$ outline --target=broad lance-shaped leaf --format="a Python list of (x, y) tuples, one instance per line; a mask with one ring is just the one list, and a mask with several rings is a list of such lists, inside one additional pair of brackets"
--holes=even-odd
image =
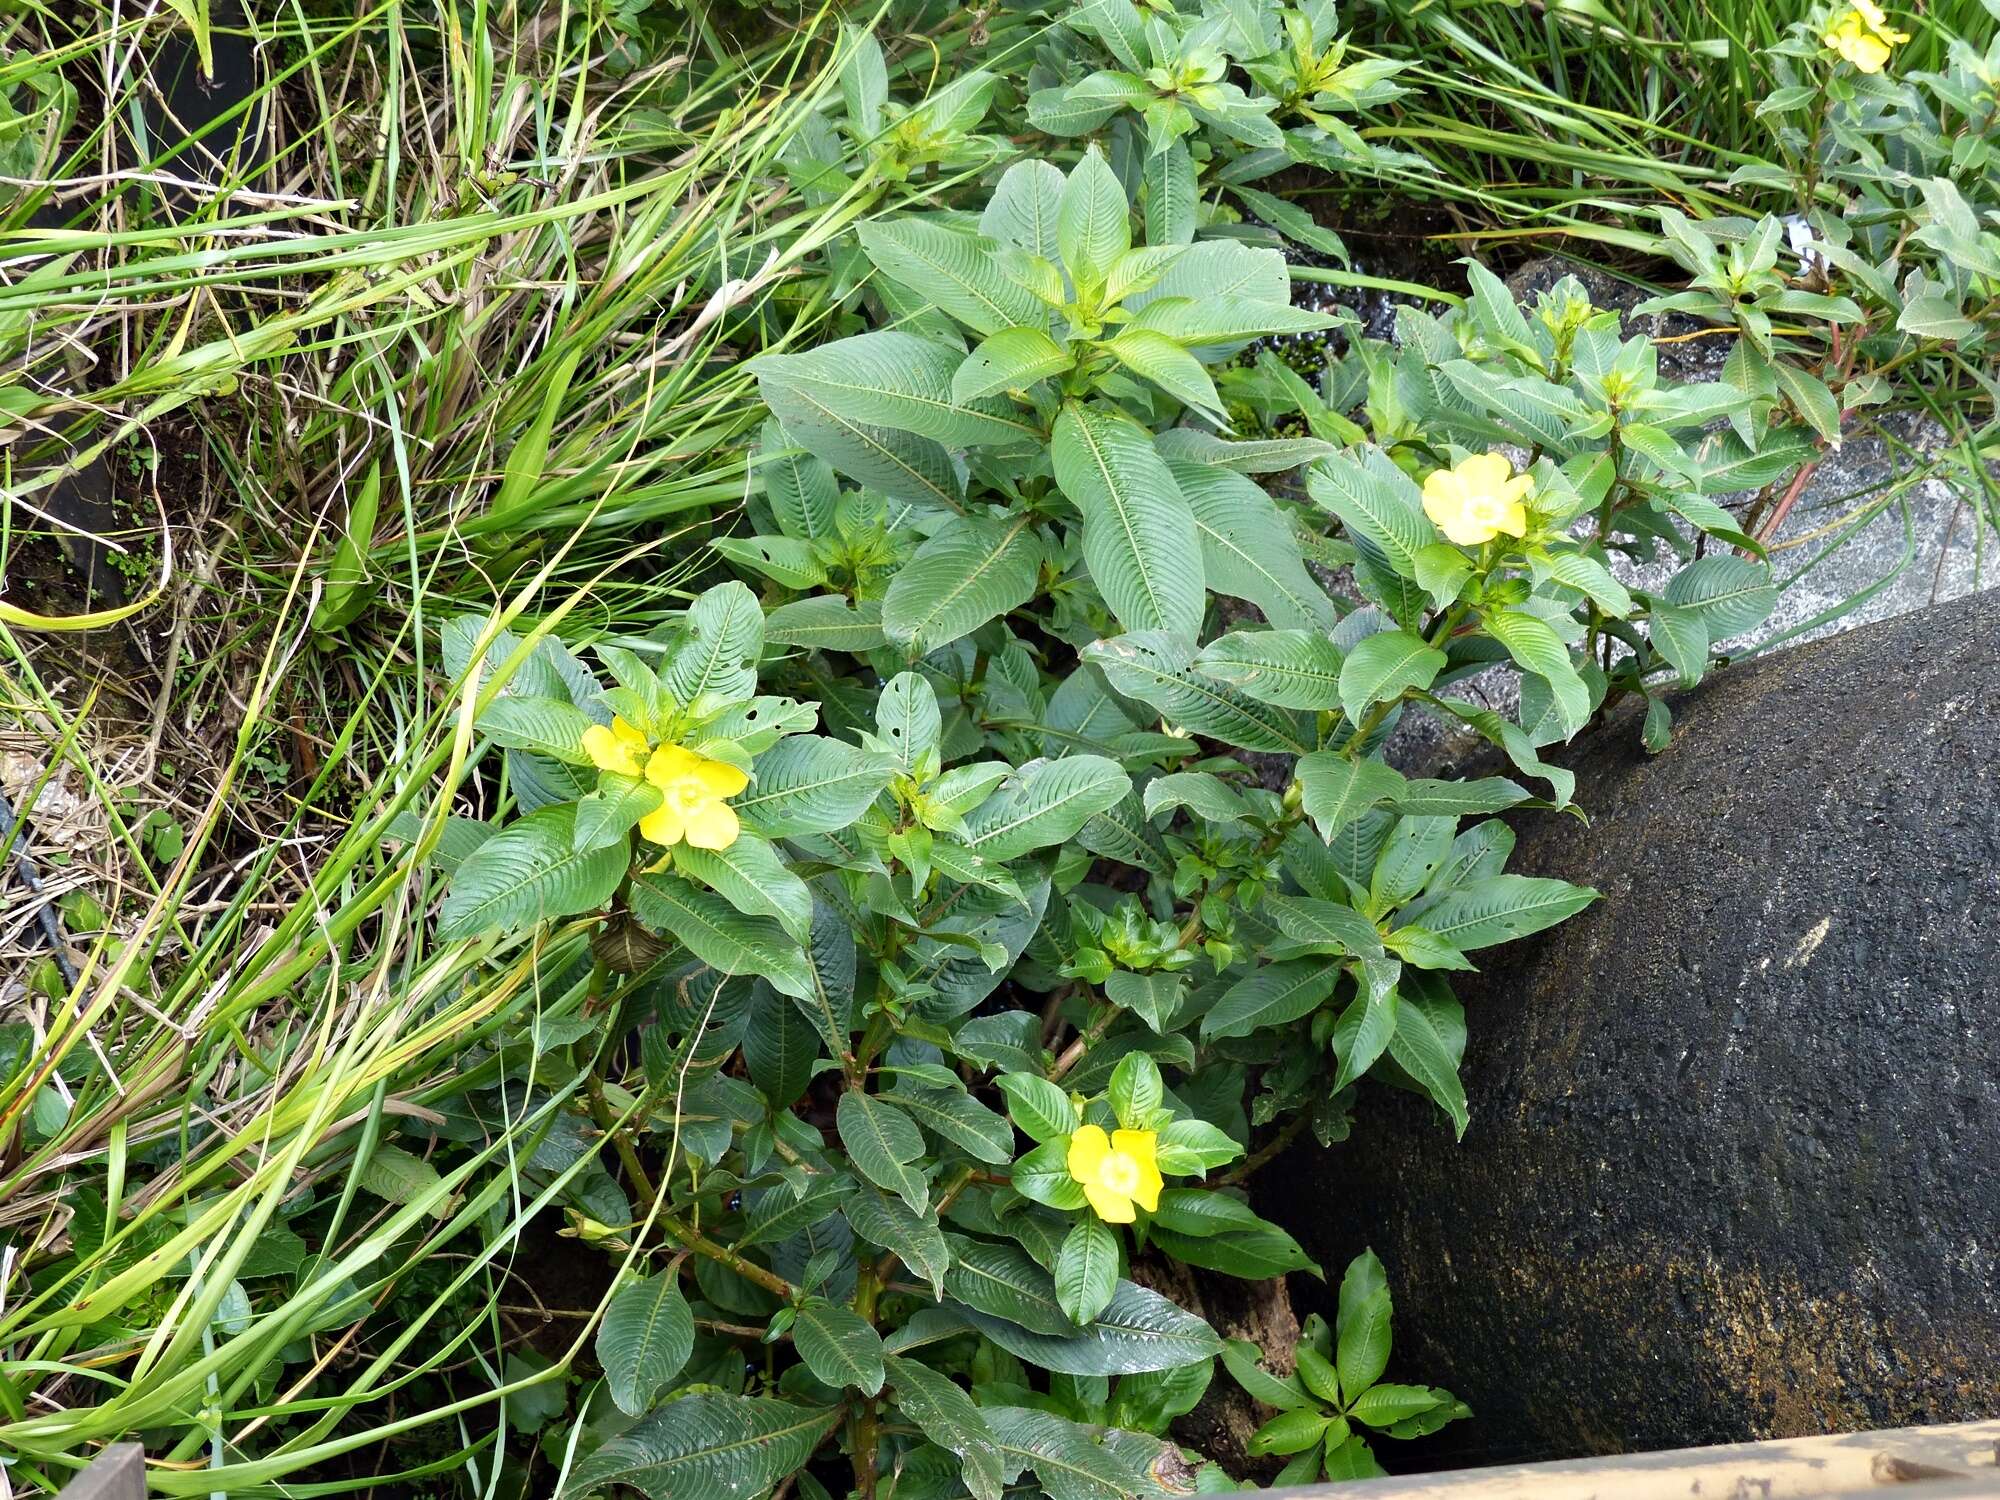
[(794, 388), (760, 377), (760, 394), (794, 440), (842, 473), (895, 499), (956, 510), (964, 493), (964, 478), (946, 447), (933, 438), (882, 424), (862, 421), (830, 404), (817, 388)]
[(744, 831), (724, 850), (703, 850), (687, 844), (674, 851), (675, 867), (714, 890), (744, 914), (775, 917), (790, 935), (801, 942), (808, 940), (812, 923), (813, 897), (803, 881), (786, 866), (774, 845), (759, 836)]
[(1574, 665), (1569, 650), (1548, 623), (1524, 611), (1503, 609), (1483, 611), (1482, 621), (1488, 631), (1504, 645), (1519, 667), (1544, 679), (1553, 696), (1565, 739), (1579, 732), (1589, 719), (1592, 707), (1590, 692)]
[(916, 1124), (893, 1105), (856, 1087), (843, 1092), (836, 1110), (836, 1125), (842, 1143), (860, 1173), (876, 1185), (901, 1197), (915, 1211), (922, 1213), (929, 1195), (925, 1175), (913, 1165), (924, 1156), (924, 1141)]
[(1487, 947), (1537, 932), (1567, 919), (1598, 899), (1598, 891), (1559, 880), (1501, 874), (1473, 881), (1447, 893), (1423, 911), (1421, 925), (1451, 945), (1464, 951)]
[(1060, 260), (1057, 226), (1065, 182), (1061, 170), (1048, 161), (1033, 159), (1016, 161), (1004, 172), (979, 220), (981, 233), (1052, 262)]
[(1328, 843), (1340, 829), (1373, 807), (1398, 795), (1406, 783), (1401, 774), (1381, 762), (1365, 758), (1350, 759), (1333, 751), (1322, 751), (1301, 757), (1294, 770), (1302, 792), (1302, 806)]
[(1087, 647), (1083, 657), (1099, 667), (1114, 691), (1154, 707), (1174, 726), (1245, 748), (1280, 753), (1303, 754), (1311, 749), (1312, 735), (1293, 712), (1258, 702), (1192, 669), (1195, 651), (1189, 641), (1158, 630), (1128, 633)]
[(894, 758), (886, 753), (863, 750), (834, 739), (803, 735), (787, 738), (755, 760), (753, 786), (732, 803), (742, 818), (772, 838), (834, 831), (848, 827), (888, 784), (895, 768)]
[(1144, 327), (1130, 326), (1102, 344), (1129, 372), (1155, 384), (1179, 402), (1214, 421), (1226, 421), (1219, 394), (1203, 366), (1187, 350), (1163, 333)]
[(1710, 639), (1718, 641), (1758, 628), (1771, 613), (1779, 595), (1768, 565), (1726, 553), (1717, 553), (1695, 560), (1679, 571), (1667, 584), (1663, 596), (1669, 604), (1698, 613), (1708, 628)]
[(822, 1052), (818, 1033), (794, 1000), (763, 984), (753, 991), (750, 1012), (741, 1044), (750, 1079), (771, 1103), (781, 1108), (788, 1107), (805, 1093)]
[(1338, 707), (1342, 654), (1323, 633), (1300, 630), (1235, 631), (1210, 642), (1194, 660), (1195, 669), (1258, 700), (1294, 709), (1323, 710)]
[(1010, 1478), (1031, 1467), (1039, 1480), (1038, 1489), (1052, 1500), (1129, 1500), (1138, 1495), (1162, 1493), (1147, 1467), (1094, 1438), (1092, 1430), (1046, 1411), (1020, 1407), (986, 1407), (983, 1412), (1000, 1446)]
[(1002, 861), (1070, 839), (1092, 816), (1116, 804), (1129, 791), (1130, 777), (1114, 762), (1097, 755), (1077, 755), (1054, 760), (1039, 759), (1028, 763), (967, 818), (962, 842), (981, 858)]
[(1067, 176), (1058, 209), (1057, 238), (1063, 264), (1079, 288), (1100, 287), (1111, 265), (1131, 247), (1130, 209), (1124, 188), (1098, 147), (1093, 144)]
[(871, 1185), (862, 1185), (845, 1204), (844, 1212), (854, 1232), (864, 1240), (898, 1256), (913, 1273), (930, 1284), (936, 1299), (944, 1297), (944, 1277), (952, 1259), (935, 1214), (913, 1212), (900, 1198), (882, 1193)]
[(640, 873), (631, 879), (630, 894), (633, 912), (646, 927), (671, 934), (704, 963), (725, 974), (751, 974), (763, 977), (782, 993), (806, 999), (815, 993), (811, 966), (798, 941), (772, 918), (743, 914), (722, 897), (669, 871)]
[(737, 699), (753, 695), (757, 685), (753, 663), (763, 647), (763, 612), (755, 596), (743, 583), (731, 581), (705, 591), (689, 609), (685, 632), (671, 654), (661, 682), (677, 704), (687, 708), (705, 698)]
[(1269, 495), (1254, 481), (1217, 463), (1179, 456), (1186, 440), (1170, 451), (1166, 440), (1192, 430), (1173, 429), (1157, 444), (1194, 515), (1203, 557), (1206, 587), (1253, 603), (1274, 627), (1331, 630), (1340, 619), (1331, 602), (1305, 568), (1295, 536)]
[(1311, 1013), (1331, 994), (1340, 972), (1337, 965), (1327, 960), (1317, 958), (1267, 965), (1234, 984), (1203, 1018), (1202, 1032), (1205, 1039), (1248, 1036), (1257, 1031), (1289, 1023)]
[(662, 1386), (684, 1366), (693, 1347), (694, 1327), (691, 1312), (679, 1289), (677, 1275), (662, 1274), (623, 1285), (613, 1297), (596, 1335), (595, 1352), (615, 1404), (630, 1417), (644, 1415)]
[(861, 223), (857, 231), (867, 257), (882, 271), (984, 336), (1017, 325), (1026, 326), (1047, 320), (1047, 308), (1032, 294), (1003, 275), (988, 246), (977, 237), (919, 218)]
[(1342, 709), (1352, 724), (1360, 726), (1372, 706), (1397, 699), (1405, 690), (1428, 688), (1447, 663), (1446, 655), (1416, 636), (1401, 630), (1380, 632), (1363, 638), (1350, 651), (1340, 671), (1339, 694)]
[(572, 839), (573, 847), (580, 852), (622, 843), (626, 833), (648, 814), (658, 808), (664, 796), (659, 789), (641, 778), (606, 772), (600, 777), (598, 789), (576, 802)]
[(840, 1407), (817, 1408), (785, 1400), (701, 1393), (680, 1398), (643, 1419), (578, 1463), (561, 1494), (576, 1497), (626, 1484), (654, 1500), (703, 1500), (760, 1494), (801, 1468), (843, 1415)]
[(1338, 1299), (1336, 1361), (1341, 1388), (1350, 1401), (1374, 1384), (1386, 1368), (1391, 1346), (1392, 1298), (1383, 1267), (1373, 1251), (1365, 1251), (1349, 1264), (1343, 1277)]
[(775, 419), (768, 419), (760, 432), (757, 474), (762, 479), (766, 498), (780, 531), (787, 536), (809, 541), (832, 536), (839, 489), (830, 464), (797, 445)]
[(766, 638), (768, 643), (861, 654), (885, 645), (887, 637), (881, 626), (881, 601), (862, 601), (852, 605), (840, 595), (820, 595), (777, 607), (766, 616)]
[(884, 597), (881, 616), (884, 634), (915, 656), (928, 654), (1027, 602), (1034, 595), (1044, 551), (1031, 523), (1032, 518), (1024, 513), (958, 517), (946, 523), (897, 570)]
[(1387, 1048), (1396, 1033), (1399, 1008), (1396, 986), (1401, 966), (1392, 960), (1366, 960), (1355, 966), (1361, 989), (1335, 1025), (1332, 1042), (1341, 1063), (1334, 1088), (1340, 1090), (1369, 1070)]
[(1009, 1321), (967, 1307), (961, 1311), (965, 1320), (1003, 1349), (1040, 1368), (1070, 1375), (1112, 1375), (1172, 1369), (1212, 1357), (1223, 1347), (1207, 1323), (1155, 1292), (1122, 1280), (1093, 1325), (1066, 1336), (1038, 1334)]
[(952, 391), (954, 399), (962, 403), (1008, 391), (1024, 391), (1041, 380), (1070, 369), (1075, 363), (1073, 354), (1038, 327), (1003, 328), (983, 341), (954, 372)]
[(1192, 639), (1199, 630), (1205, 601), (1202, 556), (1192, 511), (1145, 430), (1122, 416), (1070, 402), (1056, 420), (1051, 453), (1057, 484), (1084, 517), (1083, 553), (1094, 583), (1118, 619), (1130, 630), (1159, 630)]
[[(949, 345), (908, 333), (885, 331), (852, 336), (800, 354), (762, 356), (755, 364), (761, 385), (775, 386), (853, 421), (912, 431), (956, 449), (985, 443), (1012, 446), (1039, 442), (1040, 434), (1032, 419), (1004, 401), (990, 400), (961, 405), (951, 399), (951, 379), (963, 355)], [(794, 424), (785, 418), (787, 432)]]
[(879, 1393), (885, 1378), (882, 1340), (874, 1328), (851, 1308), (815, 1298), (800, 1308), (793, 1325), (793, 1340), (801, 1358), (817, 1378), (834, 1388), (853, 1387), (870, 1397)]
[(954, 1144), (975, 1158), (992, 1165), (1004, 1165), (1013, 1157), (1014, 1133), (1006, 1119), (958, 1088), (901, 1087), (886, 1096), (926, 1128)]
[(885, 1360), (888, 1379), (900, 1410), (929, 1440), (958, 1457), (962, 1465), (959, 1478), (976, 1500), (1000, 1500), (1005, 1486), (1001, 1452), (983, 1412), (949, 1376), (912, 1360), (892, 1355)]
[(1075, 1325), (1060, 1305), (1051, 1275), (1018, 1246), (947, 1234), (954, 1261), (945, 1278), (946, 1294), (976, 1311), (1006, 1321), (1032, 1333), (1064, 1338), (1076, 1332)]
[(630, 859), (623, 840), (606, 847), (578, 851), (574, 846), (575, 805), (563, 803), (538, 809), (491, 836), (466, 856), (455, 873), (439, 914), (438, 934), (440, 941), (454, 941), (496, 929), (519, 930), (545, 919), (596, 910), (609, 900), (625, 873)]
[(1397, 576), (1413, 580), (1417, 577), (1416, 553), (1437, 539), (1434, 529), (1422, 510), (1421, 492), (1413, 480), (1377, 449), (1364, 449), (1359, 459), (1342, 454), (1319, 461), (1308, 472), (1308, 492), (1318, 504), (1338, 517), (1353, 540), (1377, 554)]
[(1118, 1238), (1110, 1228), (1093, 1214), (1079, 1219), (1064, 1239), (1053, 1274), (1058, 1301), (1065, 1313), (1079, 1325), (1092, 1323), (1114, 1293), (1120, 1267)]
[(571, 764), (589, 764), (589, 756), (582, 746), (584, 734), (595, 721), (570, 703), (554, 699), (509, 694), (494, 699), (479, 716), (476, 728), (498, 745), (546, 754)]

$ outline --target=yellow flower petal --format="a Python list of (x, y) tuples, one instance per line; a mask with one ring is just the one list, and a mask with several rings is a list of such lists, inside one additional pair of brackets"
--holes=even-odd
[(1157, 1132), (1150, 1130), (1119, 1129), (1110, 1134), (1111, 1149), (1129, 1157), (1143, 1169), (1153, 1167), (1156, 1163)]
[[(595, 767), (601, 770), (636, 776), (640, 774), (640, 764), (631, 745), (616, 733), (616, 725), (623, 721), (614, 721), (614, 726), (591, 725), (582, 734), (581, 746)], [(644, 749), (643, 736), (639, 748)]]
[(1073, 1178), (1087, 1187), (1096, 1182), (1105, 1158), (1111, 1149), (1109, 1137), (1101, 1127), (1093, 1124), (1085, 1124), (1072, 1134), (1065, 1164)]
[(685, 840), (691, 846), (707, 850), (720, 850), (728, 848), (737, 840), (740, 830), (739, 820), (734, 810), (718, 799), (700, 803), (688, 811), (685, 818)]
[(1104, 1222), (1121, 1224), (1134, 1222), (1136, 1217), (1133, 1201), (1128, 1197), (1093, 1182), (1087, 1182), (1083, 1184), (1086, 1197), (1091, 1207)]
[(1517, 537), (1525, 534), (1528, 519), (1522, 500), (1533, 490), (1532, 476), (1515, 475), (1511, 464), (1502, 454), (1490, 453), (1469, 456), (1452, 469), (1436, 471), (1426, 478), (1423, 488), (1424, 513), (1452, 543), (1463, 546), (1479, 546), (1504, 531)]
[(723, 761), (701, 758), (691, 774), (706, 794), (716, 797), (729, 797), (741, 793), (749, 784), (748, 775), (738, 767)]
[(684, 819), (681, 809), (671, 798), (640, 820), (639, 828), (642, 836), (653, 843), (667, 848), (681, 842), (684, 832)]
[(664, 744), (654, 751), (645, 768), (646, 779), (664, 790), (688, 775), (700, 762), (700, 758), (680, 745)]

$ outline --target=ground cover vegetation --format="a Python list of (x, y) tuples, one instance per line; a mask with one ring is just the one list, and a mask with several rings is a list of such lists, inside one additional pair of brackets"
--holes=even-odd
[[(1507, 871), (1512, 818), (1588, 816), (1552, 749), (1603, 721), (1666, 748), (1673, 690), (1699, 682), (1824, 558), (1931, 480), (1955, 487), (1982, 547), (1994, 494), (2000, 275), (2000, 48), (1990, 2), (1887, 15), (1872, 5), (1366, 6), (1239, 0), (774, 13), (629, 5), (92, 4), (0, 17), (0, 411), (8, 440), (0, 540), (0, 851), (10, 863), (0, 1018), (0, 1483), (48, 1492), (114, 1439), (142, 1440), (159, 1494), (1157, 1496), (1377, 1473), (1396, 1443), (1474, 1414), (1393, 1356), (1391, 1281), (1374, 1256), (1322, 1268), (1257, 1204), (1258, 1174), (1291, 1148), (1366, 1130), (1374, 1090), (1414, 1089), (1462, 1136), (1467, 1016), (1451, 976), (1576, 913), (1598, 893)], [(1325, 1284), (1294, 1345), (1258, 1347), (1174, 1300), (1184, 1273)], [(1897, 478), (1802, 544), (1779, 534), (1821, 465), (1863, 435), (1900, 444)], [(1426, 715), (1487, 746), (1476, 771), (1426, 777), (1384, 758), (1399, 727)], [(1226, 1388), (1261, 1414), (1240, 1453), (1183, 1447), (1174, 1422)], [(1429, 285), (1376, 252), (1390, 201), (1427, 216)], [(1499, 274), (1553, 240), (1590, 263), (1521, 296)], [(123, 502), (85, 547), (74, 494), (97, 473)], [(1496, 670), (1518, 685), (1504, 713), (1464, 684)], [(1391, 330), (1336, 300), (1396, 296)], [(1673, 341), (1727, 351), (1690, 378)]]

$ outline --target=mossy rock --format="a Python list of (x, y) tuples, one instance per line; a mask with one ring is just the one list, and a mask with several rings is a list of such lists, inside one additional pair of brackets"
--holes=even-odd
[[(1350, 1141), (1273, 1167), (1262, 1206), (1332, 1266), (1372, 1242), (1395, 1287), (1397, 1366), (1451, 1387), (1477, 1414), (1431, 1441), (1435, 1463), (1576, 1455), (1984, 1418), (2000, 1413), (2000, 590), (1747, 663), (1676, 701), (1672, 746), (1649, 757), (1624, 716), (1570, 756), (1590, 823), (1545, 813), (1520, 817), (1514, 869), (1597, 886), (1601, 902), (1543, 936), (1480, 954), (1484, 973), (1465, 977), (1471, 1126), (1462, 1145), (1426, 1102), (1368, 1084)], [(1302, 1210), (1300, 1184), (1321, 1185)]]

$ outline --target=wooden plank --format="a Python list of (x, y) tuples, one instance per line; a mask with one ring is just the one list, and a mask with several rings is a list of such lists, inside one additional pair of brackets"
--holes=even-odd
[(1692, 1497), (1754, 1496), (1758, 1500), (1836, 1500), (1890, 1494), (1901, 1500), (2000, 1500), (2000, 1420), (1464, 1470), (1258, 1492), (1267, 1500), (1688, 1500)]
[(139, 1443), (118, 1443), (106, 1447), (88, 1467), (63, 1487), (56, 1500), (146, 1500), (144, 1449)]

